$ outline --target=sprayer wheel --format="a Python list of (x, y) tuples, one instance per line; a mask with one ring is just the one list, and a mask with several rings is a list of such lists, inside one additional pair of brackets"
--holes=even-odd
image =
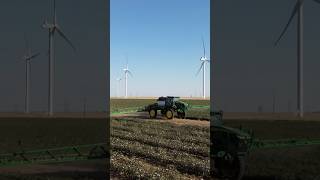
[(173, 119), (174, 115), (172, 110), (171, 109), (167, 109), (169, 110), (166, 110), (165, 115), (167, 119)]
[(217, 170), (218, 177), (223, 178), (227, 178), (231, 180), (241, 180), (244, 175), (245, 171), (245, 157), (239, 156), (235, 157), (233, 157), (232, 160), (225, 160), (224, 158), (220, 158), (216, 159), (214, 163)]
[(156, 118), (157, 114), (157, 111), (155, 109), (151, 109), (149, 112), (150, 118)]

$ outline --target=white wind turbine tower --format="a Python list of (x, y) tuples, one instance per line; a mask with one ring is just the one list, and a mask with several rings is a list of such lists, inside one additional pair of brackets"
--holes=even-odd
[(49, 90), (48, 95), (49, 93), (48, 102), (48, 112), (51, 117), (53, 114), (53, 108), (54, 88), (54, 35), (56, 31), (73, 49), (75, 52), (75, 48), (71, 42), (62, 31), (60, 27), (57, 23), (56, 10), (56, 1), (54, 0), (54, 9), (53, 7), (54, 12), (53, 19), (53, 23), (51, 24), (46, 21), (48, 20), (45, 20), (42, 26), (44, 28), (49, 30), (49, 89), (48, 87)]
[[(303, 86), (303, 39), (303, 4), (306, 0), (296, 0), (296, 2), (289, 19), (287, 23), (276, 42), (275, 41), (275, 46), (277, 45), (286, 32), (293, 19), (296, 14), (297, 16), (297, 66), (297, 111), (299, 118), (303, 118), (304, 113), (304, 109)], [(320, 4), (320, 0), (312, 0), (315, 2)]]
[(205, 73), (206, 63), (209, 63), (210, 61), (211, 60), (207, 59), (206, 55), (205, 44), (203, 39), (202, 37), (203, 49), (204, 53), (203, 55), (200, 59), (201, 63), (201, 65), (197, 73), (197, 76), (201, 70), (202, 68), (203, 72), (203, 99), (205, 99)]
[(125, 98), (127, 98), (127, 83), (128, 75), (129, 73), (132, 78), (132, 73), (130, 71), (128, 67), (128, 60), (127, 58), (127, 62), (126, 66), (123, 70), (125, 74), (125, 78), (124, 76), (125, 80)]
[(25, 61), (25, 74), (26, 72), (25, 79), (26, 77), (25, 84), (25, 113), (29, 113), (30, 111), (29, 107), (30, 103), (30, 82), (31, 64), (31, 60), (37, 57), (41, 53), (31, 53), (31, 48), (29, 47), (29, 43), (27, 39), (26, 34), (25, 34), (26, 52), (26, 53), (22, 59)]

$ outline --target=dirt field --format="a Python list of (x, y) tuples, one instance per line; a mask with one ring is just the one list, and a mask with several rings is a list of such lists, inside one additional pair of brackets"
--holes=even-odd
[(111, 146), (112, 144), (111, 170), (112, 178), (146, 178), (181, 179), (200, 179), (209, 176), (209, 121), (187, 120), (178, 119), (170, 120), (166, 120), (160, 117), (152, 120), (148, 118), (148, 113), (136, 113), (112, 117)]
[[(314, 180), (320, 177), (320, 145), (314, 145), (312, 146), (305, 146), (285, 148), (264, 149), (260, 149), (250, 152), (247, 163), (247, 170), (244, 179), (264, 179), (268, 180), (281, 179), (290, 179), (294, 180), (298, 179), (309, 180)], [(254, 137), (257, 138), (266, 140), (287, 139), (303, 139), (307, 138), (312, 139), (320, 139), (320, 121), (315, 119), (311, 120), (278, 120), (270, 119), (266, 120), (261, 118), (257, 120), (251, 119), (225, 119), (225, 125), (237, 128), (241, 125), (245, 129), (250, 129), (254, 131)]]
[[(23, 150), (27, 151), (29, 150), (53, 148), (57, 147), (97, 143), (106, 141), (107, 123), (106, 118), (46, 118), (42, 117), (34, 118), (30, 117), (26, 118), (18, 117), (7, 118), (3, 117), (0, 120), (0, 153), (10, 153)], [(0, 167), (0, 179), (21, 179), (22, 177), (25, 179), (55, 179), (59, 180), (66, 179), (99, 179), (106, 176), (106, 160), (101, 161), (64, 163), (59, 163), (44, 165), (33, 165), (9, 167)]]
[(48, 165), (43, 164), (39, 164), (23, 166), (13, 167), (0, 168), (0, 179), (23, 179), (31, 180), (36, 179), (43, 180), (52, 179), (60, 180), (75, 179), (94, 179), (98, 180), (107, 178), (106, 164), (105, 160), (96, 160), (94, 161), (89, 161), (73, 163), (69, 163), (47, 164)]

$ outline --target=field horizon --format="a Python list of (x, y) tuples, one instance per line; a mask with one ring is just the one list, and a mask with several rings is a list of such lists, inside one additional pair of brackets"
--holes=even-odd
[[(162, 97), (160, 96), (131, 96), (129, 97), (110, 97), (110, 99), (157, 99), (158, 97)], [(201, 97), (188, 97), (178, 96), (176, 96), (181, 98), (179, 99), (183, 99), (198, 100), (210, 100), (210, 97), (203, 98)]]
[(54, 116), (49, 116), (47, 112), (31, 112), (27, 114), (28, 113), (20, 112), (0, 112), (0, 118), (42, 118), (107, 118), (107, 116), (106, 112), (64, 112), (56, 112), (52, 115)]
[[(269, 112), (264, 112), (260, 113), (256, 112), (224, 112), (223, 117), (223, 119), (228, 120), (232, 119), (239, 120), (295, 120), (305, 120), (320, 121), (320, 112), (311, 112), (305, 113), (304, 118), (302, 119), (298, 118), (295, 113), (291, 112), (279, 112), (275, 113)], [(48, 113), (44, 112), (32, 112), (28, 114), (27, 114), (23, 112), (0, 112), (0, 118), (46, 118), (44, 117), (51, 118), (107, 118), (107, 116), (106, 112), (85, 112), (87, 113), (81, 112), (58, 112), (54, 113), (52, 117), (48, 117)], [(112, 111), (112, 108), (109, 110)]]

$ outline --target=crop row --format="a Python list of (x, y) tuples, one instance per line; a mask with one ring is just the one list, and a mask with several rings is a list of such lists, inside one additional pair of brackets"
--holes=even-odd
[(111, 164), (111, 168), (112, 176), (115, 176), (123, 178), (140, 179), (186, 179), (184, 180), (191, 179), (195, 179), (195, 177), (191, 177), (187, 175), (182, 174), (174, 168), (168, 167), (156, 166), (152, 164), (150, 164), (139, 158), (135, 157), (130, 157), (126, 156), (119, 152), (113, 151), (112, 153)]
[(138, 129), (126, 128), (128, 127), (114, 126), (116, 127), (112, 127), (112, 132), (127, 133), (134, 133), (144, 137), (146, 136), (154, 138), (158, 138), (172, 140), (177, 140), (182, 142), (183, 143), (190, 143), (199, 146), (209, 146), (210, 141), (206, 138), (195, 136), (193, 136), (189, 134), (178, 135), (174, 135), (166, 133), (159, 132), (156, 130), (150, 130)]
[(118, 151), (129, 157), (136, 156), (142, 158), (149, 163), (161, 166), (166, 166), (170, 164), (174, 165), (177, 170), (183, 173), (187, 173), (192, 175), (203, 176), (207, 176), (209, 173), (209, 158), (205, 159), (199, 159), (198, 157), (182, 151), (170, 150), (164, 148), (158, 147), (154, 147), (137, 142), (128, 141), (116, 138), (111, 138), (111, 145), (113, 151)]
[(116, 126), (112, 126), (111, 130), (115, 130), (128, 132), (140, 134), (146, 134), (152, 136), (162, 137), (166, 137), (170, 139), (175, 139), (184, 140), (182, 139), (190, 140), (194, 140), (190, 142), (198, 142), (207, 144), (209, 140), (209, 136), (210, 136), (209, 132), (195, 131), (189, 130), (191, 131), (180, 131), (176, 129), (180, 128), (178, 126), (174, 129), (169, 130), (165, 130), (159, 127), (155, 126), (146, 128), (136, 127), (131, 127), (118, 125)]
[(145, 136), (137, 134), (129, 133), (125, 133), (117, 132), (113, 131), (110, 136), (113, 137), (125, 140), (132, 141), (136, 141), (140, 143), (156, 147), (166, 148), (172, 150), (182, 151), (195, 155), (204, 157), (208, 157), (209, 155), (209, 147), (207, 146), (201, 146), (191, 143), (185, 143), (178, 140), (174, 140), (159, 138), (155, 137)]
[(119, 126), (124, 126), (132, 128), (146, 129), (151, 128), (155, 128), (155, 127), (160, 131), (164, 131), (174, 133), (178, 133), (195, 132), (197, 136), (202, 134), (207, 135), (208, 138), (209, 136), (209, 131), (210, 131), (209, 127), (196, 126), (184, 125), (176, 125), (172, 123), (168, 122), (158, 121), (151, 121), (134, 118), (129, 118), (125, 117), (127, 118), (113, 118), (113, 122), (115, 123), (119, 122), (121, 125)]

